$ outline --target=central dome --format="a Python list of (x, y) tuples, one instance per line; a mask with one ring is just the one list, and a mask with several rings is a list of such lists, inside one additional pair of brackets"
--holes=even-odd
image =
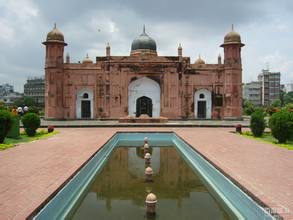
[(143, 53), (147, 53), (156, 54), (156, 42), (152, 38), (147, 35), (145, 31), (145, 27), (143, 27), (143, 32), (137, 38), (133, 40), (131, 47), (131, 54)]

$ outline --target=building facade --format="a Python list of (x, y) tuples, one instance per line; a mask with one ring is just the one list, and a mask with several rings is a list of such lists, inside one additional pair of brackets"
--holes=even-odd
[(28, 78), (27, 81), (24, 86), (24, 96), (26, 97), (30, 97), (34, 100), (37, 105), (43, 107), (45, 102), (45, 81), (44, 77), (35, 77), (33, 78)]
[(262, 83), (258, 81), (254, 81), (247, 83), (243, 84), (243, 98), (244, 98), (251, 102), (255, 106), (261, 106), (262, 104)]
[(7, 83), (3, 84), (1, 84), (0, 87), (0, 97), (9, 95), (9, 94), (14, 92), (14, 87), (11, 85)]
[(288, 92), (292, 92), (293, 90), (293, 82), (285, 84), (285, 91)]
[(262, 104), (263, 106), (267, 106), (271, 105), (272, 102), (277, 99), (280, 99), (280, 76), (281, 76), (280, 72), (271, 72), (268, 70), (262, 70), (262, 72), (258, 75), (258, 79), (261, 83), (262, 87)]
[(224, 50), (224, 63), (219, 56), (216, 64), (207, 64), (199, 57), (195, 62), (191, 62), (190, 58), (183, 56), (183, 49), (179, 44), (177, 56), (158, 56), (156, 42), (146, 34), (145, 30), (132, 42), (130, 56), (112, 56), (109, 43), (106, 47), (106, 56), (96, 57), (95, 63), (87, 57), (80, 63), (71, 63), (69, 55), (67, 55), (64, 63), (64, 49), (66, 45), (63, 34), (56, 27), (48, 33), (46, 41), (43, 43), (46, 47), (45, 76), (45, 117), (49, 119), (103, 118), (138, 117), (143, 114), (152, 117), (163, 116), (172, 119), (188, 118), (193, 119), (232, 119), (240, 118), (242, 114), (242, 76), (241, 49), (244, 45), (239, 34), (233, 30), (224, 37), (224, 42), (221, 46)]

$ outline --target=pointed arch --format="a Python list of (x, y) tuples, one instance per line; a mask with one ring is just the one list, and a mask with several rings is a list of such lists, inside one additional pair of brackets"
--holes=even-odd
[(150, 99), (151, 99), (152, 107), (152, 114), (151, 112), (152, 117), (159, 117), (160, 115), (160, 93), (161, 95), (160, 87), (159, 83), (147, 77), (142, 77), (131, 82), (128, 87), (128, 112), (129, 116), (133, 116), (134, 117), (136, 116), (137, 108), (137, 99), (138, 99), (144, 96)]

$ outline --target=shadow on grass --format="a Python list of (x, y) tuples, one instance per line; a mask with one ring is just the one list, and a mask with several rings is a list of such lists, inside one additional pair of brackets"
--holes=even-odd
[(5, 138), (5, 139), (4, 143), (0, 144), (0, 150), (4, 150), (15, 146), (19, 144), (20, 143), (30, 142), (36, 140), (42, 139), (45, 138), (50, 137), (58, 133), (58, 131), (54, 131), (50, 133), (49, 133), (45, 130), (38, 130), (35, 136), (31, 137), (27, 136), (25, 132), (21, 132), (20, 137), (16, 139), (12, 138)]

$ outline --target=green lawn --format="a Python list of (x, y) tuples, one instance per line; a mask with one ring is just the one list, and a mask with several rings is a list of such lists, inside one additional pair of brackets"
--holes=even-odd
[(21, 132), (21, 134), (19, 138), (18, 139), (6, 138), (5, 139), (4, 143), (0, 144), (0, 150), (5, 150), (5, 149), (13, 147), (20, 143), (29, 142), (36, 140), (42, 139), (45, 138), (50, 137), (58, 133), (57, 131), (52, 131), (54, 132), (49, 133), (45, 130), (38, 130), (36, 135), (33, 137), (29, 137), (24, 133), (26, 132)]
[(265, 132), (262, 137), (255, 137), (251, 134), (253, 133), (249, 131), (246, 131), (242, 132), (242, 135), (247, 137), (261, 141), (262, 141), (276, 145), (281, 147), (286, 148), (289, 150), (293, 150), (293, 141), (287, 141), (287, 143), (286, 144), (282, 144), (278, 143), (278, 140), (273, 137), (270, 132)]

